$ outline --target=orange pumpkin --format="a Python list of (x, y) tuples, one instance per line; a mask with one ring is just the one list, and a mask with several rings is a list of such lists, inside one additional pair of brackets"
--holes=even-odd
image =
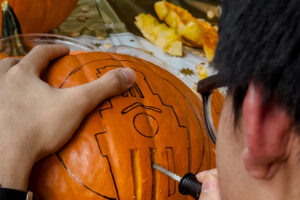
[[(48, 32), (52, 30), (62, 23), (71, 13), (75, 6), (78, 0), (7, 0), (9, 4), (13, 9), (20, 23), (21, 27), (23, 33), (44, 33)], [(2, 12), (0, 12), (0, 31), (1, 33), (2, 21)], [(6, 0), (0, 0), (0, 4), (1, 3)]]
[(148, 200), (153, 199), (186, 199), (178, 191), (178, 183), (150, 167), (152, 161), (182, 176), (188, 172), (195, 173), (215, 167), (215, 154), (214, 145), (211, 141), (206, 131), (203, 120), (202, 105), (198, 97), (189, 88), (173, 75), (159, 67), (146, 61), (126, 55), (98, 52), (80, 54), (65, 56), (54, 63), (46, 74), (45, 79), (51, 86), (58, 88), (66, 88), (86, 83), (100, 77), (108, 71), (120, 67), (129, 67), (135, 70), (137, 77), (136, 83), (132, 88), (120, 95), (107, 99), (96, 107), (86, 118), (70, 142), (55, 154), (47, 157), (38, 162), (34, 167), (30, 179), (30, 189), (42, 200), (88, 199), (119, 199), (123, 200), (134, 199)]
[(4, 58), (8, 57), (8, 55), (6, 53), (2, 52), (0, 52), (0, 60)]

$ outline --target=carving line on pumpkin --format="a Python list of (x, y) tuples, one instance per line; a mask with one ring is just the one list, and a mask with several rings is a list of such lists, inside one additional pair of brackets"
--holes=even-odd
[[(133, 119), (133, 124), (136, 131), (140, 134), (145, 137), (149, 137), (149, 138), (153, 137), (158, 133), (159, 129), (159, 124), (156, 118), (153, 116), (149, 114), (144, 112), (140, 112), (135, 115)], [(162, 110), (158, 108), (151, 106), (146, 106), (143, 104), (139, 102), (135, 102), (122, 110), (121, 113), (122, 114), (126, 114), (130, 112), (139, 107), (160, 113), (162, 113)], [(153, 125), (150, 127), (155, 127), (155, 130), (151, 129), (151, 130), (153, 130), (148, 133), (143, 132), (138, 126), (139, 124), (139, 119), (148, 119), (149, 123)]]
[[(153, 116), (146, 113), (139, 113), (135, 115), (133, 119), (133, 124), (136, 131), (140, 134), (145, 137), (150, 138), (155, 137), (159, 130), (159, 124), (156, 118)], [(139, 121), (140, 118), (144, 118), (148, 119), (149, 123), (152, 124), (152, 128), (154, 125), (156, 130), (150, 129), (152, 130), (147, 133), (143, 131), (138, 127)], [(154, 124), (155, 122), (155, 126)]]
[(107, 197), (99, 193), (98, 193), (87, 186), (76, 177), (72, 172), (72, 171), (67, 168), (63, 160), (57, 152), (56, 155), (59, 160), (59, 161), (63, 166), (69, 174), (70, 175), (80, 184), (92, 192), (106, 199), (111, 200), (116, 200), (116, 198), (113, 198)]
[[(151, 190), (152, 188), (151, 196), (152, 198), (150, 199), (154, 200), (157, 199), (156, 196), (158, 188), (158, 185), (156, 183), (157, 177), (159, 172), (153, 168), (151, 169), (152, 171), (152, 185)], [(151, 163), (157, 163), (156, 160), (156, 149), (154, 148), (150, 148), (150, 157)]]
[(102, 104), (106, 103), (107, 101), (109, 105), (109, 106), (98, 110), (98, 112), (101, 118), (103, 118), (102, 113), (102, 111), (112, 109), (113, 107), (113, 106), (110, 99), (106, 99)]
[(130, 93), (131, 97), (136, 97), (136, 95), (135, 90), (140, 98), (144, 98), (144, 96), (139, 86), (135, 83), (127, 92), (122, 93), (122, 96), (125, 97), (129, 97), (128, 92)]
[[(70, 73), (65, 79), (59, 87), (60, 88), (62, 88), (66, 82), (70, 77), (71, 76), (80, 70), (82, 70), (80, 69), (86, 65), (99, 61), (100, 60), (92, 60), (92, 61), (84, 63), (84, 64), (71, 71)], [(100, 59), (103, 61), (108, 60), (106, 61), (114, 60), (110, 58), (106, 58), (108, 59)], [(101, 77), (98, 75), (102, 73), (99, 71), (98, 72), (96, 75), (99, 77)], [(114, 65), (108, 65), (111, 66), (116, 66)], [(121, 67), (123, 68), (123, 66), (118, 66)], [(123, 61), (127, 61), (129, 60), (125, 60)]]
[(140, 168), (139, 165), (140, 160), (139, 159), (138, 150), (136, 149), (132, 149), (130, 150), (131, 158), (132, 174), (133, 178), (134, 190), (134, 198), (139, 200), (140, 194), (138, 194), (138, 183), (140, 182), (139, 177), (140, 179), (140, 174), (142, 173)]
[[(179, 127), (185, 129), (187, 133), (188, 137), (188, 149), (189, 149), (188, 153), (188, 157), (190, 157), (190, 152), (189, 152), (191, 147), (190, 144), (190, 134), (188, 128), (183, 125), (180, 123), (177, 115), (173, 107), (170, 105), (165, 104), (162, 100), (159, 94), (155, 93), (154, 93), (143, 72), (138, 71), (134, 69), (135, 71), (140, 73), (143, 75), (144, 79), (150, 90), (153, 95), (157, 95), (162, 105), (170, 108), (174, 114), (177, 121)], [(98, 145), (101, 155), (107, 159), (108, 164), (110, 168), (110, 172), (112, 176), (115, 186), (115, 187), (119, 200), (118, 189), (115, 182), (113, 173), (112, 172), (111, 165), (108, 156), (103, 154), (98, 140), (97, 138), (100, 134), (104, 134), (106, 132), (101, 132), (103, 133), (96, 133), (95, 135)], [(60, 88), (63, 87), (64, 84), (71, 75), (79, 71), (83, 66), (81, 66), (72, 71), (64, 81)], [(108, 67), (124, 67), (120, 65), (111, 65), (109, 66), (105, 66), (101, 68), (97, 69), (99, 73), (101, 73), (100, 69), (104, 69)], [(68, 173), (72, 173), (72, 172), (68, 170), (67, 166), (65, 166), (64, 162), (61, 158), (61, 161)], [(113, 104), (112, 106), (110, 99), (109, 101), (110, 103), (110, 107), (106, 108), (105, 107), (105, 110), (113, 108)], [(86, 188), (87, 188), (102, 197), (104, 196), (94, 191), (86, 186)], [(88, 63), (83, 64), (85, 65), (95, 62), (100, 61), (98, 60), (94, 61), (92, 61)], [(129, 60), (121, 60), (124, 61), (133, 63), (138, 64)], [(99, 113), (99, 114), (102, 119), (102, 115), (101, 113), (104, 109), (102, 111), (100, 108)], [(174, 87), (184, 96), (173, 84), (170, 84)], [(190, 163), (188, 163), (189, 169), (190, 171)], [(145, 95), (140, 95), (141, 98), (145, 97), (143, 96)], [(114, 198), (106, 197), (109, 199), (113, 199)], [(112, 59), (104, 59), (107, 60), (114, 60)], [(84, 185), (84, 182), (80, 184)], [(165, 78), (161, 77), (162, 78), (166, 80)], [(196, 116), (197, 120), (199, 119)], [(189, 160), (190, 162), (190, 158), (188, 158)], [(73, 177), (75, 176), (73, 173)], [(167, 82), (169, 82), (168, 79)], [(78, 179), (75, 180), (78, 181)]]
[[(167, 154), (166, 154), (168, 162), (168, 170), (174, 172), (176, 171), (175, 167), (174, 156), (174, 152), (172, 147), (166, 147), (166, 150)], [(171, 196), (175, 194), (176, 190), (176, 181), (172, 179), (169, 176), (168, 178), (168, 196)]]
[(102, 157), (104, 157), (106, 159), (109, 166), (109, 168), (112, 178), (114, 185), (117, 195), (117, 199), (120, 199), (119, 194), (119, 193), (116, 183), (114, 175), (112, 171), (112, 169), (110, 161), (108, 156), (103, 154), (98, 138), (99, 135), (104, 134), (108, 131), (106, 130), (105, 132), (97, 133), (96, 132), (95, 137), (97, 142), (98, 148)]
[[(204, 156), (206, 152), (205, 144), (203, 142), (202, 145), (203, 143), (202, 150), (203, 148), (202, 155), (202, 159), (200, 163), (200, 165), (196, 171), (197, 172), (192, 172), (195, 174), (199, 173), (201, 168), (202, 168), (202, 164), (203, 162)], [(205, 122), (200, 123), (199, 120), (200, 120), (195, 113), (193, 112), (194, 115), (197, 121), (199, 126), (201, 129), (200, 133), (201, 133), (203, 139), (204, 137), (203, 133), (206, 132), (206, 128), (205, 128), (201, 125)], [(186, 102), (190, 105), (190, 103), (188, 99), (186, 99), (186, 98), (178, 88), (168, 80), (162, 77), (165, 81), (171, 85), (185, 98)], [(189, 158), (188, 156), (189, 162), (189, 166), (191, 162), (190, 160), (191, 156), (190, 155), (191, 149), (189, 145)], [(208, 157), (209, 161), (210, 163), (210, 157)], [(189, 168), (190, 170), (190, 165)]]
[(140, 106), (146, 109), (147, 109), (160, 113), (162, 113), (162, 110), (158, 108), (151, 106), (146, 106), (143, 104), (139, 102), (136, 102), (132, 104), (122, 110), (121, 114), (125, 114)]

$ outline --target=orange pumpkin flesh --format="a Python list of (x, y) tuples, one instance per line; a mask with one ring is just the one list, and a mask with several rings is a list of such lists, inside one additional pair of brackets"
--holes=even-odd
[(194, 173), (215, 167), (215, 155), (214, 146), (209, 138), (204, 125), (202, 115), (202, 106), (200, 101), (190, 89), (170, 73), (146, 61), (129, 56), (111, 53), (93, 52), (66, 56), (53, 63), (46, 74), (45, 79), (51, 86), (58, 88), (65, 88), (83, 84), (98, 78), (108, 71), (120, 67), (129, 67), (135, 70), (137, 77), (136, 84), (129, 90), (121, 95), (110, 98), (100, 104), (88, 115), (69, 143), (56, 153), (40, 161), (34, 166), (30, 181), (30, 189), (42, 200), (88, 199), (119, 199), (123, 200), (134, 199), (148, 200), (153, 199), (184, 199), (185, 197), (178, 192), (178, 183), (150, 167), (152, 161), (182, 176), (188, 172)]
[[(75, 6), (78, 0), (8, 0), (9, 5), (13, 8), (16, 15), (20, 23), (21, 27), (23, 33), (44, 33), (48, 32), (52, 30), (62, 23), (71, 13)], [(1, 33), (2, 21), (2, 12), (0, 12), (0, 31)], [(0, 0), (0, 5), (3, 1), (5, 0)]]

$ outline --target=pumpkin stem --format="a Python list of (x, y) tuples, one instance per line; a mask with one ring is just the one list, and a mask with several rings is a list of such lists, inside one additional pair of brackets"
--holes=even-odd
[(27, 46), (24, 43), (21, 38), (19, 38), (18, 34), (22, 34), (21, 27), (17, 17), (13, 9), (9, 4), (7, 0), (6, 0), (1, 4), (2, 10), (2, 38), (13, 36), (15, 38), (8, 41), (5, 41), (4, 44), (2, 42), (2, 47), (5, 48), (6, 53), (10, 56), (23, 56), (27, 54), (28, 50)]

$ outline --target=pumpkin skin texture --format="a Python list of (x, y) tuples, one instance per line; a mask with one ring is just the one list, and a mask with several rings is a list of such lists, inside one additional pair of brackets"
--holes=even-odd
[[(22, 33), (44, 33), (48, 32), (52, 30), (62, 23), (71, 13), (76, 5), (78, 0), (8, 0), (9, 5), (12, 7), (21, 25)], [(2, 29), (2, 12), (0, 12), (0, 33)], [(4, 0), (0, 0), (1, 4)]]
[(0, 60), (2, 60), (4, 58), (8, 57), (8, 55), (6, 53), (0, 52)]
[(119, 199), (123, 200), (134, 199), (146, 200), (157, 199), (186, 199), (178, 191), (178, 183), (150, 167), (152, 161), (182, 176), (188, 172), (195, 173), (215, 167), (215, 153), (214, 146), (207, 133), (204, 125), (201, 101), (184, 83), (168, 72), (151, 63), (131, 56), (99, 52), (86, 53), (66, 56), (54, 62), (42, 78), (52, 86), (58, 88), (65, 88), (87, 83), (100, 77), (109, 70), (121, 67), (129, 67), (135, 70), (137, 77), (136, 84), (129, 90), (120, 95), (107, 99), (96, 107), (85, 119), (71, 140), (58, 152), (43, 159), (34, 166), (30, 179), (30, 188), (41, 200), (90, 199)]

